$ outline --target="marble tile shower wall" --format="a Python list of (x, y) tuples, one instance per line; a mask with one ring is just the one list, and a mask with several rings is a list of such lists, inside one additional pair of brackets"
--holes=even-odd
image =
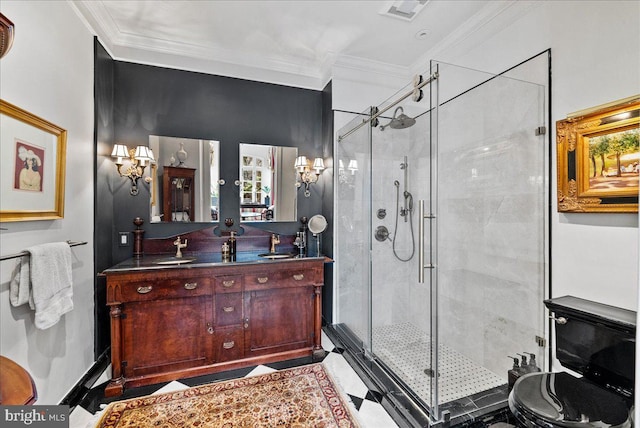
[[(427, 198), (429, 194), (429, 124), (428, 115), (417, 119), (415, 126), (403, 129), (394, 129), (387, 127), (383, 132), (379, 128), (372, 130), (372, 208), (371, 219), (374, 230), (378, 226), (385, 226), (389, 231), (391, 239), (384, 242), (372, 241), (373, 312), (373, 328), (386, 325), (410, 323), (426, 333), (430, 332), (429, 289), (428, 284), (418, 284), (418, 200)], [(399, 207), (407, 207), (403, 195), (405, 188), (404, 175), (406, 171), (400, 167), (404, 161), (404, 155), (408, 158), (406, 190), (413, 194), (413, 211), (405, 223), (405, 217), (399, 216)], [(380, 208), (385, 209), (387, 214), (384, 219), (379, 219), (376, 212)], [(395, 257), (393, 239), (395, 235), (395, 251), (399, 258), (409, 260), (404, 262)], [(399, 187), (395, 186), (394, 181), (399, 182)]]
[(511, 364), (506, 355), (524, 351), (538, 353), (538, 361), (544, 354), (535, 343), (535, 335), (541, 335), (543, 326), (541, 307), (544, 287), (544, 198), (546, 183), (544, 179), (544, 142), (533, 134), (539, 118), (538, 86), (500, 78), (492, 81), (440, 109), (439, 116), (439, 243), (438, 247), (440, 338), (443, 343), (497, 374), (505, 374)]

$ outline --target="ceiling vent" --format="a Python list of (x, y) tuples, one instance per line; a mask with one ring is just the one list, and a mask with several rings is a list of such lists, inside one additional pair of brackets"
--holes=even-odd
[(379, 13), (383, 15), (401, 19), (407, 21), (412, 21), (430, 0), (399, 0), (387, 3), (386, 3), (384, 8)]

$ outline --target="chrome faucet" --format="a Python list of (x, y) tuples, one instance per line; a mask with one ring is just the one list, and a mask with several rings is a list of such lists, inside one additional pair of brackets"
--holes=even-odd
[(273, 234), (271, 235), (270, 246), (270, 253), (275, 253), (276, 251), (275, 246), (280, 243), (280, 240), (279, 235)]
[(182, 249), (187, 247), (187, 239), (185, 239), (184, 243), (181, 242), (181, 238), (179, 235), (176, 240), (172, 244), (177, 247), (177, 251), (175, 257), (177, 258), (181, 258), (182, 256)]

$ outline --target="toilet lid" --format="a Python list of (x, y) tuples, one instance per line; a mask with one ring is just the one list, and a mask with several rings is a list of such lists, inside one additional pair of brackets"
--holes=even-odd
[(508, 402), (514, 411), (529, 419), (538, 419), (537, 423), (549, 424), (562, 427), (591, 426), (602, 428), (615, 426), (632, 427), (630, 405), (622, 397), (599, 386), (583, 378), (577, 378), (567, 373), (533, 373), (520, 377), (515, 383)]

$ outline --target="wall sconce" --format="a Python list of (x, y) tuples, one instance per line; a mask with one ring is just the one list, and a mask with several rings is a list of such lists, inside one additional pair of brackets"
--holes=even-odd
[[(129, 150), (126, 145), (115, 144), (111, 156), (117, 158), (116, 163), (117, 170), (120, 176), (129, 178), (131, 181), (131, 185), (130, 194), (136, 196), (138, 192), (137, 182), (143, 175), (147, 162), (150, 164), (155, 161), (152, 150), (146, 146), (138, 146), (134, 149)], [(130, 164), (124, 173), (122, 172), (123, 162), (125, 158), (129, 158)]]
[[(296, 182), (296, 186), (300, 188), (303, 183), (305, 187), (304, 196), (309, 197), (310, 195), (309, 186), (317, 182), (321, 171), (325, 169), (323, 158), (318, 157), (314, 159), (313, 166), (306, 156), (297, 156), (294, 166), (300, 176), (300, 180)], [(315, 172), (311, 172), (312, 168)]]

